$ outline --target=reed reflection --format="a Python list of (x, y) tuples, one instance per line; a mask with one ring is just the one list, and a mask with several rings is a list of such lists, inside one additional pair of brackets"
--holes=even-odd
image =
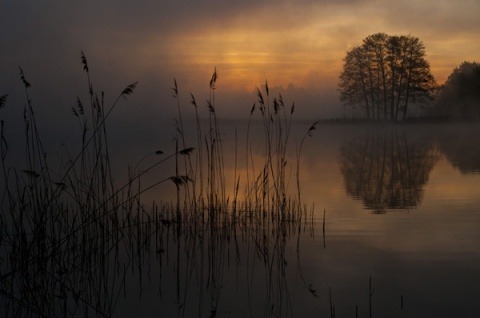
[(362, 140), (351, 141), (341, 146), (339, 161), (341, 172), (344, 178), (344, 185), (347, 195), (363, 202), (364, 207), (375, 213), (384, 213), (389, 209), (410, 209), (420, 205), (423, 197), (423, 188), (427, 182), (430, 173), (439, 157), (438, 152), (430, 141), (420, 140), (408, 137), (406, 133), (393, 130), (381, 130), (369, 131)]

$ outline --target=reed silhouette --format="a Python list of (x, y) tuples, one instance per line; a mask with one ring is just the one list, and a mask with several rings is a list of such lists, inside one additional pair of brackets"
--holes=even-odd
[[(36, 108), (30, 95), (31, 86), (21, 68), (19, 77), (24, 85), (26, 102), (24, 113), (26, 168), (7, 167), (8, 145), (2, 122), (1, 139), (1, 155), (3, 176), (0, 224), (0, 297), (5, 317), (27, 316), (38, 317), (93, 315), (103, 317), (112, 317), (120, 300), (132, 291), (127, 288), (134, 276), (140, 297), (156, 275), (160, 299), (171, 298), (174, 303), (173, 310), (177, 316), (189, 316), (192, 310), (199, 316), (215, 316), (220, 310), (226, 270), (232, 266), (246, 268), (246, 289), (250, 315), (258, 314), (258, 292), (253, 293), (258, 276), (264, 279), (263, 316), (293, 315), (288, 288), (286, 247), (295, 241), (299, 264), (299, 236), (313, 231), (313, 208), (307, 208), (301, 202), (298, 164), (304, 142), (315, 128), (316, 123), (309, 128), (294, 151), (297, 159), (296, 190), (292, 195), (288, 189), (287, 156), (294, 105), (287, 111), (281, 95), (271, 101), (267, 82), (264, 91), (258, 89), (258, 100), (251, 109), (250, 118), (259, 112), (263, 127), (263, 142), (261, 167), (253, 159), (255, 150), (250, 141), (250, 126), (247, 130), (245, 152), (246, 177), (235, 170), (233, 198), (227, 194), (222, 134), (216, 112), (215, 94), (217, 75), (216, 69), (210, 81), (210, 97), (207, 103), (208, 125), (204, 132), (195, 97), (191, 95), (197, 125), (195, 147), (189, 146), (185, 133), (178, 87), (176, 79), (172, 90), (178, 109), (175, 152), (164, 154), (160, 149), (142, 157), (134, 168), (130, 169), (127, 182), (120, 184), (115, 180), (109, 146), (108, 118), (122, 100), (133, 94), (138, 83), (129, 84), (109, 107), (103, 94), (95, 92), (86, 55), (81, 51), (81, 62), (86, 75), (88, 93), (86, 101), (79, 96), (71, 112), (79, 121), (81, 140), (78, 153), (63, 151), (59, 167), (52, 168), (44, 149), (35, 116)], [(143, 194), (161, 184), (172, 182), (176, 190), (172, 203), (146, 203), (141, 199)], [(142, 177), (151, 170), (173, 161), (175, 169), (171, 176), (146, 185), (142, 184)], [(302, 275), (301, 279), (309, 293), (316, 296), (314, 287)], [(141, 162), (153, 155), (156, 160), (145, 168)], [(247, 180), (243, 190), (240, 186), (242, 176)], [(6, 96), (2, 96), (0, 106), (5, 107)]]

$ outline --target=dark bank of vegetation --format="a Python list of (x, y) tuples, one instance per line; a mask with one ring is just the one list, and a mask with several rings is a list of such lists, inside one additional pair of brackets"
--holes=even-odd
[(437, 117), (469, 121), (474, 120), (480, 120), (480, 64), (476, 62), (463, 62), (459, 67), (455, 68), (443, 86), (439, 90), (438, 98), (435, 109)]
[(477, 62), (465, 62), (453, 71), (444, 85), (439, 86), (430, 71), (430, 65), (426, 58), (425, 46), (419, 38), (409, 35), (391, 36), (384, 33), (378, 33), (366, 37), (361, 44), (348, 51), (344, 59), (344, 66), (340, 77), (339, 88), (340, 98), (344, 106), (358, 112), (361, 120), (378, 121), (403, 121), (407, 120), (436, 121), (461, 120), (480, 120), (480, 68)]

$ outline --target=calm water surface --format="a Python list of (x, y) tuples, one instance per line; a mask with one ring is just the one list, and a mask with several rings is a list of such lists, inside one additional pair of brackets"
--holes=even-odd
[[(480, 129), (475, 126), (429, 125), (406, 125), (391, 127), (323, 124), (319, 126), (302, 150), (300, 175), (302, 200), (308, 207), (304, 225), (273, 229), (237, 230), (222, 238), (205, 237), (194, 243), (182, 237), (168, 241), (169, 260), (164, 259), (160, 273), (152, 274), (151, 282), (142, 284), (143, 292), (139, 299), (130, 297), (120, 303), (116, 312), (129, 316), (136, 313), (152, 317), (160, 313), (169, 316), (263, 317), (330, 317), (332, 310), (339, 317), (409, 317), (477, 317), (480, 313), (480, 185)], [(243, 175), (239, 158), (235, 168), (232, 154), (226, 161), (226, 173)], [(291, 168), (291, 188), (295, 188), (295, 170)]]
[[(72, 298), (63, 286), (55, 296), (59, 305), (58, 314), (82, 315), (82, 309), (74, 309), (77, 303), (88, 303), (87, 312), (104, 307), (116, 317), (331, 317), (416, 317), (480, 317), (480, 129), (479, 125), (409, 124), (390, 126), (358, 124), (319, 124), (311, 137), (305, 139), (299, 161), (300, 194), (305, 210), (301, 217), (290, 215), (282, 222), (253, 219), (244, 211), (237, 211), (238, 221), (230, 223), (221, 221), (233, 217), (223, 211), (214, 227), (203, 227), (194, 222), (180, 227), (171, 219), (162, 217), (156, 230), (149, 227), (151, 220), (144, 214), (133, 222), (134, 226), (122, 226), (122, 233), (128, 235), (119, 244), (105, 245), (105, 261), (96, 259), (86, 282), (82, 271), (72, 273), (67, 280), (72, 286), (82, 285)], [(222, 125), (224, 157), (225, 187), (231, 207), (236, 181), (243, 190), (247, 182), (245, 149), (246, 123), (227, 122)], [(289, 195), (296, 200), (297, 161), (300, 142), (311, 123), (296, 123), (292, 131), (285, 172)], [(162, 202), (176, 202), (176, 188), (172, 182), (165, 182), (143, 194), (143, 208), (135, 204), (137, 210), (151, 211), (152, 199), (159, 205), (153, 217), (162, 213)], [(261, 126), (253, 125), (250, 132), (251, 154), (248, 158), (250, 169), (259, 169), (263, 155)], [(139, 146), (126, 154), (121, 140), (112, 155), (134, 163), (136, 168), (148, 167), (151, 156), (139, 162), (139, 154), (151, 152), (151, 145)], [(16, 293), (22, 286), (14, 287), (14, 275), (6, 270), (8, 255), (2, 255), (2, 284), (15, 292), (13, 296), (4, 288), (2, 304), (22, 303)], [(173, 176), (176, 163), (171, 161), (141, 177), (143, 187)], [(37, 291), (40, 285), (57, 284), (65, 274), (56, 272), (51, 282), (43, 281), (38, 284), (24, 283)], [(172, 140), (167, 139), (164, 148), (173, 147)], [(116, 176), (117, 180), (126, 176), (120, 171)], [(238, 196), (239, 201), (246, 192), (240, 190)], [(185, 142), (196, 144), (196, 137)], [(47, 281), (49, 275), (41, 275)]]

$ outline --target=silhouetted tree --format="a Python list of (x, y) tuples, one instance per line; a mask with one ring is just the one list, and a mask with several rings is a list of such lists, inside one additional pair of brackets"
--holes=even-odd
[(370, 119), (387, 119), (396, 120), (400, 118), (405, 119), (412, 104), (420, 105), (432, 99), (433, 92), (437, 85), (433, 76), (430, 71), (430, 66), (425, 57), (425, 46), (418, 38), (411, 36), (390, 36), (384, 33), (377, 33), (364, 38), (363, 44), (348, 51), (344, 60), (344, 67), (340, 77), (339, 89), (341, 101), (347, 106), (358, 107), (365, 111), (366, 117)]
[(442, 116), (455, 118), (459, 119), (476, 120), (480, 119), (480, 64), (476, 62), (463, 62), (459, 67), (455, 68), (451, 75), (448, 78), (444, 85), (440, 90), (438, 105), (439, 111)]

